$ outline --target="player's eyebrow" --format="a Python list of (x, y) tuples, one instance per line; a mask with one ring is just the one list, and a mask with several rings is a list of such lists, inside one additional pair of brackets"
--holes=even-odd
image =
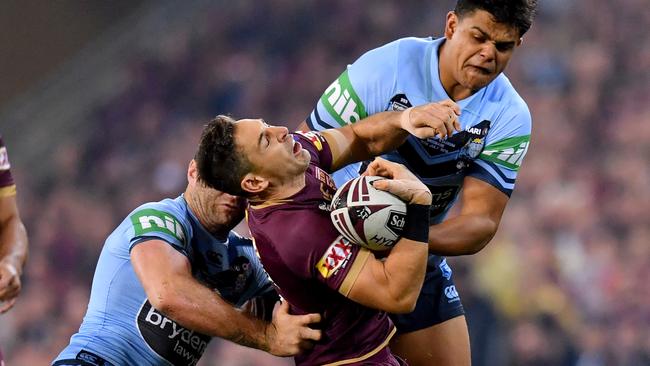
[(257, 144), (259, 148), (260, 147), (261, 147), (262, 140), (264, 136), (264, 132), (266, 124), (265, 120), (263, 119), (261, 119), (262, 127), (259, 136)]
[(500, 41), (498, 40), (493, 40), (491, 36), (488, 33), (477, 26), (474, 26), (471, 28), (481, 33), (483, 37), (484, 37), (488, 40), (493, 41), (497, 47), (502, 47), (506, 46), (509, 48), (515, 44), (515, 41), (505, 40)]

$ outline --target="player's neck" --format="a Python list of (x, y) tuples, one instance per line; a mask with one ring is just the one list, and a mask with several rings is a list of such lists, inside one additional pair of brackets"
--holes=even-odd
[(305, 174), (300, 174), (299, 176), (293, 177), (285, 181), (271, 182), (268, 188), (259, 194), (249, 198), (249, 202), (252, 204), (258, 204), (270, 201), (277, 201), (289, 198), (301, 191), (306, 186)]
[(210, 203), (202, 199), (201, 195), (195, 194), (188, 189), (185, 193), (184, 196), (190, 210), (199, 222), (211, 235), (220, 240), (226, 239), (231, 228), (224, 225), (216, 221), (216, 217), (209, 214), (206, 208)]

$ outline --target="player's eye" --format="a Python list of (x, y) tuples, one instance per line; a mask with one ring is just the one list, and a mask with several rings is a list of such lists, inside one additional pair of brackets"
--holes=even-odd
[(514, 43), (508, 42), (506, 43), (498, 43), (495, 45), (497, 50), (500, 52), (506, 52), (514, 48)]

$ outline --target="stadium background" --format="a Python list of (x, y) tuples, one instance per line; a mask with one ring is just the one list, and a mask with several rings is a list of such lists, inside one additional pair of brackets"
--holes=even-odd
[[(203, 123), (216, 113), (231, 113), (237, 117), (263, 117), (269, 122), (294, 127), (310, 112), (321, 92), (350, 63), (365, 51), (402, 36), (440, 36), (446, 11), (454, 1), (185, 1), (136, 1), (104, 2), (4, 2), (0, 7), (0, 131), (6, 141), (18, 186), (20, 210), (30, 233), (31, 254), (24, 276), (24, 289), (14, 309), (0, 318), (0, 342), (10, 366), (46, 365), (62, 348), (79, 325), (87, 303), (94, 266), (105, 237), (128, 212), (141, 203), (177, 195), (184, 187), (186, 165), (193, 153)], [(650, 121), (650, 37), (650, 5), (647, 0), (541, 0), (536, 20), (506, 72), (533, 113), (533, 141), (496, 238), (476, 256), (450, 259), (468, 313), (475, 365), (650, 365)], [(199, 365), (288, 365), (293, 363), (215, 339)]]

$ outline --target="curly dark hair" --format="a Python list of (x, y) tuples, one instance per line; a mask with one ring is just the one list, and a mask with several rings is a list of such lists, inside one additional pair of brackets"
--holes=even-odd
[(244, 155), (240, 152), (236, 145), (234, 137), (235, 123), (234, 119), (225, 115), (218, 115), (205, 126), (200, 139), (199, 146), (194, 158), (197, 164), (197, 168), (200, 181), (204, 182), (209, 187), (234, 195), (245, 196), (246, 192), (241, 189), (241, 180), (251, 169), (251, 165)]
[(524, 35), (530, 27), (536, 13), (537, 0), (458, 0), (454, 11), (460, 19), (465, 15), (470, 14), (476, 10), (484, 10), (491, 14), (496, 22), (514, 26), (518, 31), (520, 37)]

